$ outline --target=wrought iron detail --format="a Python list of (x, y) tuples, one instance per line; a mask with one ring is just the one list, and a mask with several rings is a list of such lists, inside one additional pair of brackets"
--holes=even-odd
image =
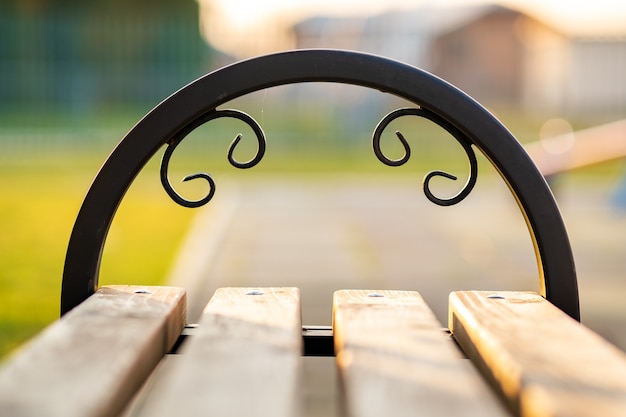
[(250, 160), (243, 162), (237, 161), (234, 156), (234, 152), (237, 146), (242, 139), (243, 135), (240, 132), (231, 143), (228, 150), (227, 158), (231, 165), (240, 169), (247, 169), (253, 167), (259, 163), (265, 154), (266, 144), (266, 137), (261, 127), (252, 117), (245, 113), (238, 110), (214, 110), (203, 116), (197, 119), (167, 142), (168, 145), (164, 153), (161, 164), (160, 173), (161, 182), (165, 190), (172, 200), (183, 207), (196, 208), (202, 206), (209, 202), (214, 196), (216, 187), (215, 182), (209, 173), (198, 173), (189, 175), (183, 178), (183, 182), (198, 179), (203, 179), (207, 181), (209, 185), (209, 191), (207, 195), (201, 199), (197, 200), (189, 200), (181, 196), (172, 186), (169, 180), (168, 172), (170, 159), (176, 148), (191, 132), (200, 126), (212, 120), (225, 117), (235, 118), (244, 122), (252, 129), (256, 136), (258, 145), (256, 153)]
[(475, 186), (477, 180), (478, 170), (477, 160), (470, 139), (454, 126), (434, 113), (423, 108), (402, 108), (393, 111), (386, 115), (378, 124), (373, 134), (372, 141), (374, 153), (381, 162), (389, 166), (400, 166), (405, 164), (409, 160), (411, 153), (411, 149), (403, 134), (399, 131), (394, 132), (404, 149), (404, 154), (401, 158), (395, 159), (388, 158), (383, 152), (381, 148), (381, 140), (382, 134), (389, 124), (400, 117), (407, 116), (417, 116), (425, 118), (435, 123), (444, 129), (454, 137), (463, 148), (467, 156), (470, 167), (470, 173), (467, 182), (463, 187), (455, 196), (448, 198), (439, 198), (432, 193), (430, 186), (430, 182), (433, 177), (439, 176), (453, 180), (457, 180), (456, 176), (440, 170), (433, 170), (426, 174), (423, 181), (423, 188), (425, 196), (433, 203), (442, 206), (450, 206), (458, 203), (467, 197)]
[[(289, 51), (249, 59), (221, 68), (190, 83), (163, 101), (138, 122), (113, 150), (94, 179), (79, 211), (69, 242), (64, 267), (61, 297), (61, 313), (65, 314), (95, 293), (99, 286), (99, 273), (104, 245), (115, 214), (126, 192), (145, 165), (164, 145), (176, 145), (175, 137), (184, 137), (182, 130), (199, 126), (218, 107), (247, 94), (283, 85), (313, 82), (334, 82), (364, 87), (392, 94), (423, 109), (430, 109), (458, 129), (469, 141), (463, 141), (464, 147), (478, 150), (483, 153), (508, 185), (528, 225), (537, 258), (540, 293), (574, 319), (580, 320), (575, 264), (566, 229), (554, 197), (545, 180), (519, 142), (496, 118), (477, 102), (454, 86), (423, 70), (387, 58), (351, 51), (314, 49)], [(260, 149), (253, 161), (264, 153)]]

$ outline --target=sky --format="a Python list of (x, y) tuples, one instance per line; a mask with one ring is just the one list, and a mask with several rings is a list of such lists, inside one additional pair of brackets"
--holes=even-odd
[[(569, 34), (584, 36), (613, 36), (618, 34), (626, 37), (626, 1), (622, 0), (499, 0), (490, 2), (485, 0), (440, 0), (436, 1), (416, 0), (197, 0), (201, 5), (205, 34), (213, 44), (231, 53), (237, 50), (239, 55), (262, 53), (264, 48), (276, 49), (281, 47), (278, 40), (285, 28), (298, 21), (314, 15), (372, 15), (392, 9), (415, 8), (423, 6), (446, 7), (457, 5), (496, 3), (512, 7), (530, 14)], [(260, 45), (261, 32), (264, 37), (273, 39), (276, 45)], [(252, 41), (254, 46), (248, 45)]]

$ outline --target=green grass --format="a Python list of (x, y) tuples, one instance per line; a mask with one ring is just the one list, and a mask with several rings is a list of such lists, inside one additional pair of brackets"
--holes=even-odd
[[(71, 225), (71, 214), (76, 210), (67, 190), (71, 186), (66, 178), (47, 177), (44, 185), (43, 178), (34, 178), (29, 175), (16, 176), (3, 174), (0, 189), (2, 196), (0, 207), (0, 219), (2, 219), (2, 232), (0, 236), (0, 303), (4, 306), (0, 310), (0, 354), (5, 353), (16, 346), (58, 315), (59, 286), (63, 255), (63, 247), (61, 242), (66, 241)], [(54, 192), (45, 186), (56, 187)]]
[[(85, 193), (99, 165), (91, 155), (74, 155), (53, 161), (40, 159), (3, 163), (0, 174), (0, 306), (0, 357), (4, 356), (42, 329), (58, 317), (62, 271), (66, 248), (74, 221)], [(119, 283), (145, 285), (162, 284), (168, 269), (193, 213), (174, 204), (160, 188), (157, 171), (151, 166), (133, 185), (117, 214), (109, 234), (103, 258), (100, 284)]]

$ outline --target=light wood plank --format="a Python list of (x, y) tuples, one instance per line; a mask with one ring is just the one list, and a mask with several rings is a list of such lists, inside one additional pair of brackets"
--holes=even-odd
[(462, 356), (424, 301), (418, 293), (406, 291), (344, 291), (334, 293), (333, 316), (335, 348), (343, 386), (345, 410), (348, 416), (482, 416), (501, 416), (506, 415), (503, 405), (489, 388), (469, 361)]
[(95, 294), (48, 328), (5, 362), (0, 371), (0, 416), (33, 416), (64, 417), (115, 416), (119, 414), (159, 361), (175, 342), (185, 324), (185, 289), (165, 287), (110, 286), (102, 288)]
[(157, 382), (137, 414), (152, 417), (180, 415), (191, 416), (293, 417), (299, 415), (299, 393), (302, 343), (300, 291), (296, 288), (222, 288), (217, 290), (204, 311), (196, 333), (182, 346), (180, 362)]
[(450, 327), (455, 337), (464, 350), (498, 387), (522, 416), (626, 416), (626, 355), (587, 328), (575, 321), (537, 294), (517, 292), (486, 292), (466, 291), (452, 293), (450, 297)]

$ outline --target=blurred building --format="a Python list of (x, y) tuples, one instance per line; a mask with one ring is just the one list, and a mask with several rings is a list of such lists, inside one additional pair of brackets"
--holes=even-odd
[(327, 47), (353, 49), (385, 56), (403, 61), (434, 73), (459, 87), (482, 103), (492, 106), (518, 107), (528, 111), (540, 112), (544, 111), (578, 113), (610, 112), (618, 114), (626, 111), (626, 39), (599, 40), (591, 39), (580, 40), (573, 34), (563, 33), (542, 21), (519, 11), (496, 5), (450, 8), (432, 7), (391, 12), (368, 18), (349, 18), (315, 17), (296, 24), (293, 28), (297, 48)]
[(429, 53), (431, 60), (430, 71), (462, 88), (481, 102), (497, 105), (513, 106), (521, 104), (523, 108), (536, 110), (555, 109), (562, 107), (566, 83), (569, 47), (568, 40), (565, 36), (543, 23), (518, 11), (496, 6), (480, 8), (482, 12), (474, 15), (471, 19), (440, 33), (433, 39)]
[(595, 113), (599, 112), (618, 115), (622, 118), (626, 117), (626, 35), (619, 37), (590, 37), (575, 38), (571, 40), (570, 64), (567, 76), (567, 87), (564, 106), (569, 112), (583, 113), (588, 112)]

